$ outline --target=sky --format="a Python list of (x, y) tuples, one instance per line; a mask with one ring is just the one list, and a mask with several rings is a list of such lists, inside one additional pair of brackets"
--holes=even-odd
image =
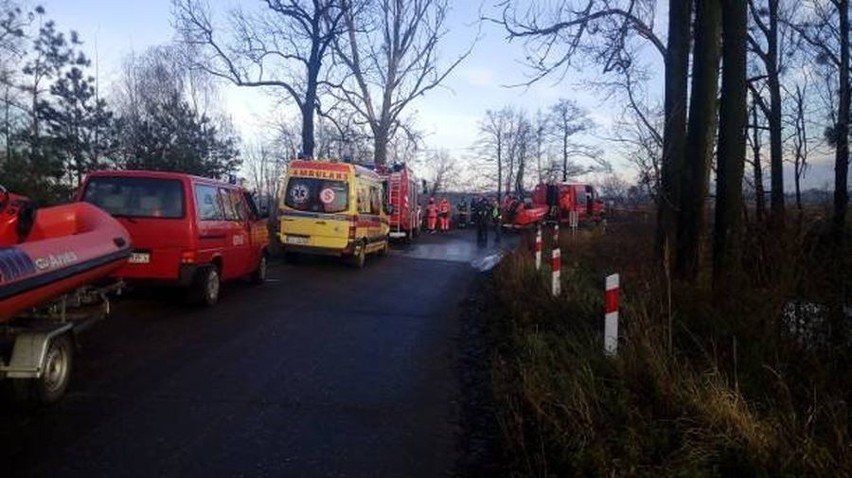
[[(560, 98), (571, 98), (587, 109), (598, 126), (593, 136), (586, 139), (601, 147), (619, 175), (631, 181), (636, 175), (616, 146), (604, 139), (611, 136), (611, 128), (620, 111), (619, 106), (590, 91), (583, 83), (597, 73), (589, 70), (572, 70), (563, 79), (547, 78), (529, 87), (507, 87), (527, 81), (530, 71), (521, 61), (524, 52), (521, 42), (508, 42), (504, 31), (497, 25), (477, 22), (481, 11), (480, 0), (450, 0), (451, 9), (448, 19), (448, 33), (441, 46), (442, 58), (450, 59), (464, 51), (474, 39), (478, 40), (470, 56), (449, 75), (442, 86), (413, 102), (408, 113), (416, 118), (418, 127), (424, 134), (425, 149), (445, 149), (457, 157), (470, 156), (478, 134), (478, 125), (486, 110), (511, 105), (524, 108), (531, 113), (546, 108)], [(119, 77), (123, 58), (134, 52), (141, 52), (150, 47), (171, 42), (174, 38), (170, 0), (41, 0), (49, 18), (54, 19), (61, 30), (77, 30), (84, 42), (84, 51), (97, 62), (101, 91), (109, 91), (111, 83)], [(276, 102), (261, 90), (237, 87), (223, 82), (220, 92), (224, 110), (230, 115), (245, 144), (256, 142), (268, 133), (268, 120), (275, 114)], [(821, 188), (832, 177), (829, 165), (816, 160), (807, 185)], [(649, 95), (659, 98), (662, 93), (662, 62), (657, 62), (659, 77), (650, 83)], [(234, 2), (229, 0), (209, 0), (215, 15), (223, 15)], [(485, 0), (486, 11), (496, 1)], [(649, 61), (655, 65), (653, 54)]]

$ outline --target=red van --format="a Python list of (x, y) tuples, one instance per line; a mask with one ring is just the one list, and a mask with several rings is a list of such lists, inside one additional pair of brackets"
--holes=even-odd
[(190, 287), (194, 301), (211, 307), (218, 302), (221, 281), (250, 276), (254, 283), (263, 283), (266, 277), (269, 240), (267, 226), (249, 193), (241, 187), (205, 178), (180, 173), (143, 171), (99, 171), (88, 175), (79, 189), (77, 199), (97, 205), (117, 218), (130, 231), (133, 247), (129, 262), (114, 275), (133, 283), (163, 284)]

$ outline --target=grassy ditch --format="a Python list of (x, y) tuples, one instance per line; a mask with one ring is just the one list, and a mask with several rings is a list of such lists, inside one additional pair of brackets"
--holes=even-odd
[[(827, 283), (824, 261), (831, 259), (814, 247), (806, 247), (816, 236), (797, 232), (785, 244), (806, 251), (784, 266), (759, 260), (751, 261), (741, 287), (721, 298), (699, 289), (667, 283), (652, 256), (653, 221), (613, 223), (606, 231), (582, 231), (572, 237), (562, 233), (562, 297), (550, 298), (549, 274), (536, 272), (531, 252), (522, 249), (506, 258), (495, 272), (488, 295), (492, 359), (492, 385), (503, 444), (511, 475), (532, 476), (852, 476), (848, 405), (852, 388), (850, 343), (822, 339), (815, 326), (800, 328), (786, 326), (782, 317), (791, 301), (826, 300), (820, 294), (836, 297), (813, 285)], [(621, 273), (622, 295), (619, 351), (614, 359), (603, 356), (603, 276), (613, 272)]]

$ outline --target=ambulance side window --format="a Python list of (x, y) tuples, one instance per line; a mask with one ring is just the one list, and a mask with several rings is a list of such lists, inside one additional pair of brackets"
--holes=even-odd
[(380, 188), (377, 186), (370, 186), (370, 213), (377, 215), (381, 213), (382, 201), (382, 196)]
[(358, 189), (358, 209), (359, 213), (364, 213), (369, 214), (371, 211), (371, 204), (368, 187), (359, 184)]

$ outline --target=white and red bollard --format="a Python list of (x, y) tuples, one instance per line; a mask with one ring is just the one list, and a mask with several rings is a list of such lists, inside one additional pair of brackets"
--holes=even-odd
[(611, 356), (615, 356), (617, 352), (618, 338), (619, 298), (619, 274), (613, 274), (605, 278), (605, 302), (604, 350), (605, 354)]
[(535, 267), (536, 271), (540, 271), (541, 267), (542, 259), (542, 235), (541, 226), (540, 223), (537, 227), (534, 250), (535, 254)]
[(559, 224), (555, 223), (554, 225), (552, 259), (551, 257), (552, 275), (552, 295), (555, 297), (559, 296), (561, 292), (561, 253), (558, 240), (559, 236)]

